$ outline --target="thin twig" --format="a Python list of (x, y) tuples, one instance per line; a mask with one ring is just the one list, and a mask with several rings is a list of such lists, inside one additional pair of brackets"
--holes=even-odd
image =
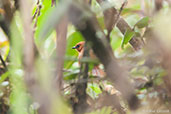
[(7, 67), (5, 61), (3, 59), (2, 55), (0, 53), (0, 59), (2, 63), (3, 67), (4, 65), (5, 70), (7, 70)]
[(37, 0), (37, 4), (36, 2), (37, 6), (36, 10), (32, 18), (32, 21), (36, 16), (38, 12), (39, 8), (40, 7), (38, 7), (40, 2), (41, 1)]
[(42, 6), (43, 5), (41, 5), (39, 0), (37, 2), (37, 8), (32, 18), (32, 22), (35, 18), (35, 22), (33, 28), (35, 29), (37, 27), (37, 23), (38, 17), (39, 17), (41, 12), (40, 13)]
[(38, 12), (38, 8), (37, 8), (32, 18), (33, 21), (36, 16)]
[[(121, 12), (122, 12), (124, 7), (127, 3), (127, 0), (125, 0), (122, 4), (118, 13), (115, 21), (112, 25), (112, 28), (114, 28), (118, 22), (120, 18)], [(108, 31), (108, 33), (107, 37), (109, 37), (112, 30), (112, 29)]]
[(114, 28), (115, 26), (119, 20), (121, 13), (123, 10), (123, 9), (127, 3), (127, 0), (125, 0), (122, 4), (120, 8), (119, 12), (117, 16), (116, 23), (114, 24)]

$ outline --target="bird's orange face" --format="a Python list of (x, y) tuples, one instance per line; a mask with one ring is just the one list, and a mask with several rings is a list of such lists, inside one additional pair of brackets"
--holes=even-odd
[(83, 50), (85, 42), (83, 41), (82, 41), (78, 43), (73, 47), (72, 48), (72, 49), (76, 49), (79, 53), (80, 52)]

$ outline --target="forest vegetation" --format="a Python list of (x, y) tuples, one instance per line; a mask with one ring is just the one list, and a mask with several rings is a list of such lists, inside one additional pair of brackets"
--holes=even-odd
[(0, 0), (0, 114), (171, 114), (171, 23), (171, 0)]

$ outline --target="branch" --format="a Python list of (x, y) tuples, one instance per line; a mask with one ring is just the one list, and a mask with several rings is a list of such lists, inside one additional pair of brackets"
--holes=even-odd
[(7, 67), (5, 61), (3, 59), (2, 55), (0, 53), (0, 58), (1, 62), (4, 67), (5, 70), (7, 70)]
[(40, 16), (40, 12), (42, 7), (42, 5), (41, 5), (39, 0), (37, 0), (37, 7), (35, 12), (33, 16), (32, 17), (32, 22), (35, 18), (35, 22), (33, 28), (34, 28), (34, 32), (37, 26), (38, 17)]
[[(29, 4), (29, 0), (20, 0), (20, 10), (22, 17), (23, 24), (24, 30), (24, 51), (23, 49), (24, 53), (24, 80), (28, 89), (28, 90), (31, 94), (34, 100), (38, 102), (39, 103), (41, 107), (38, 109), (38, 113), (41, 114), (49, 114), (50, 112), (51, 103), (49, 95), (43, 90), (39, 84), (38, 82), (37, 84), (35, 69), (34, 70), (35, 66), (34, 64), (35, 62), (36, 52), (34, 42), (33, 31), (31, 25), (32, 20), (31, 11), (31, 5)], [(41, 94), (41, 98), (40, 96)]]
[(56, 77), (56, 81), (55, 83), (57, 84), (57, 88), (60, 90), (62, 87), (63, 73), (64, 59), (66, 48), (66, 40), (67, 36), (68, 20), (66, 16), (64, 16), (59, 25), (58, 24), (56, 29), (57, 37), (56, 43), (57, 47), (57, 61), (56, 68), (57, 66), (56, 73), (57, 73)]
[[(139, 38), (135, 36), (129, 41), (129, 42), (133, 48), (137, 51), (141, 49), (142, 48), (144, 44), (142, 40)], [(117, 24), (118, 29), (120, 30), (123, 35), (124, 35), (127, 29), (130, 29), (131, 31), (131, 28), (126, 21), (122, 18), (120, 18), (118, 23)]]
[[(108, 33), (107, 38), (110, 39), (110, 34), (113, 28), (114, 30), (115, 26), (118, 22), (120, 18), (121, 13), (124, 7), (127, 3), (127, 1), (123, 2), (123, 3), (120, 8), (120, 9), (115, 18), (115, 19), (110, 18), (113, 19), (111, 21), (113, 22), (109, 23), (111, 25), (107, 25), (111, 28), (106, 30), (108, 30)], [(106, 20), (105, 18), (106, 21), (104, 22), (107, 22), (109, 17), (105, 16)], [(109, 13), (107, 9), (106, 13), (103, 14), (105, 15), (107, 13)], [(114, 17), (114, 12), (113, 15)], [(110, 10), (110, 9), (109, 8), (109, 10)], [(112, 10), (112, 9), (111, 8), (111, 10)], [(112, 15), (112, 14), (111, 13), (111, 15)], [(110, 16), (110, 15), (109, 14), (109, 16)]]
[[(131, 29), (131, 28), (128, 24), (123, 18), (119, 16), (119, 19), (116, 18), (118, 17), (118, 11), (113, 7), (111, 8), (110, 8), (104, 11), (104, 15), (106, 28), (109, 32), (110, 31), (112, 30), (115, 23), (117, 24), (116, 25), (123, 35), (124, 35), (127, 29)], [(143, 46), (143, 42), (137, 37), (133, 37), (129, 42), (133, 48), (137, 51), (140, 50)], [(97, 2), (101, 5), (103, 1), (104, 0), (97, 0)], [(116, 23), (117, 19), (118, 20), (118, 22)], [(124, 7), (124, 4), (123, 5)], [(122, 9), (122, 6), (121, 7)]]
[(94, 52), (99, 59), (102, 63), (103, 64), (108, 77), (113, 81), (115, 82), (115, 87), (121, 92), (123, 96), (128, 102), (131, 109), (135, 109), (137, 108), (138, 98), (135, 96), (133, 88), (128, 81), (127, 76), (127, 75), (124, 71), (118, 64), (111, 49), (111, 47), (109, 43), (106, 38), (105, 33), (104, 35), (103, 31), (98, 24), (97, 20), (95, 16), (84, 4), (73, 2), (74, 3), (70, 6), (69, 13), (69, 19), (83, 35), (86, 41), (90, 43)]
[[(75, 106), (73, 106), (75, 114), (77, 114), (84, 113), (86, 110), (88, 106), (87, 101), (87, 96), (86, 92), (87, 86), (87, 81), (81, 81), (84, 80), (88, 80), (88, 68), (89, 70), (88, 65), (88, 63), (81, 63), (80, 72), (78, 81), (76, 85), (76, 96), (78, 100), (78, 102), (73, 105)], [(84, 48), (84, 52), (83, 56), (86, 57), (90, 56), (89, 55), (89, 50), (87, 44), (86, 44)]]
[(56, 6), (56, 0), (51, 0), (51, 6)]

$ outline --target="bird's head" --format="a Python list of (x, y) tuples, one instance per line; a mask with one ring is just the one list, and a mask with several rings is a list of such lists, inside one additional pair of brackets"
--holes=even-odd
[(85, 42), (83, 41), (82, 41), (78, 43), (73, 47), (72, 48), (72, 49), (76, 49), (79, 53), (80, 52), (83, 50)]

